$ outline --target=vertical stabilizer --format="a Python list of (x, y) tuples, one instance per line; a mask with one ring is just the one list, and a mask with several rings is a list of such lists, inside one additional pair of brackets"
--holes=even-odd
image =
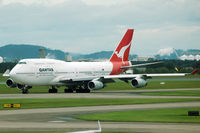
[(133, 36), (134, 29), (128, 29), (121, 41), (118, 46), (113, 53), (110, 59), (111, 62), (121, 62), (128, 61), (129, 53), (131, 45), (132, 36)]

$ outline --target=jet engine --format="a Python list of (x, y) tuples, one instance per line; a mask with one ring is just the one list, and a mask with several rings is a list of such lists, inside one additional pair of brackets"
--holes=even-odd
[(13, 80), (9, 78), (6, 82), (6, 84), (8, 87), (13, 88), (17, 86), (17, 85)]
[(137, 88), (141, 88), (146, 86), (147, 85), (147, 81), (141, 78), (136, 78), (132, 80), (131, 83), (133, 87)]
[(104, 86), (105, 85), (101, 82), (97, 80), (93, 80), (89, 82), (88, 83), (88, 88), (90, 89), (99, 90), (97, 89), (102, 89)]

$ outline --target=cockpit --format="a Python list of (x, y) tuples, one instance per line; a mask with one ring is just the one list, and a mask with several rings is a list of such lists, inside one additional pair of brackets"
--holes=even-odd
[(27, 63), (23, 61), (19, 61), (21, 62), (18, 62), (18, 64), (27, 64)]

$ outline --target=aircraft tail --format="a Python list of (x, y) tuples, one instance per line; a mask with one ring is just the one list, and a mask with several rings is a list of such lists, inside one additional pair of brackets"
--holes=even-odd
[(111, 62), (121, 62), (128, 61), (129, 53), (131, 45), (132, 36), (133, 36), (134, 29), (128, 29), (121, 41), (118, 46), (113, 53), (110, 59)]
[(199, 70), (200, 69), (196, 69), (192, 72), (190, 73), (194, 75), (195, 75)]

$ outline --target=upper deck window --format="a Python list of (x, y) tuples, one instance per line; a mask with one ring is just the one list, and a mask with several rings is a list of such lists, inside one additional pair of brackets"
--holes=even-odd
[(17, 64), (28, 64), (25, 62), (20, 62)]

